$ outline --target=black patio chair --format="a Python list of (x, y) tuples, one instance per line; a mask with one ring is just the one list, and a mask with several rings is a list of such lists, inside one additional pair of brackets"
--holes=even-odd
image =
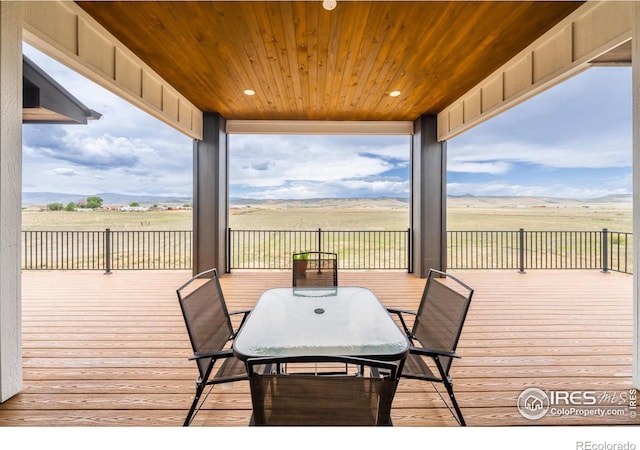
[[(449, 372), (454, 358), (459, 358), (456, 349), (474, 290), (453, 276), (437, 270), (431, 269), (428, 274), (425, 289), (417, 312), (390, 308), (386, 308), (389, 312), (398, 316), (402, 327), (411, 343), (410, 353), (406, 360), (402, 373), (403, 378), (415, 379), (444, 384), (455, 412), (453, 412), (434, 384), (436, 391), (460, 425), (466, 426), (462, 413), (454, 395), (452, 379)], [(414, 317), (414, 321), (410, 330), (405, 319), (406, 314)]]
[[(231, 316), (236, 315), (242, 315), (240, 327), (244, 322), (250, 310), (229, 312), (225, 303), (216, 268), (197, 274), (177, 289), (177, 294), (191, 343), (194, 354), (189, 358), (196, 361), (199, 373), (196, 383), (196, 392), (183, 426), (188, 426), (202, 406), (214, 385), (222, 383), (244, 380), (248, 379), (244, 363), (233, 355), (230, 345), (237, 332), (233, 327)], [(209, 391), (199, 404), (201, 396), (206, 386), (210, 386)]]
[(293, 253), (293, 287), (325, 287), (338, 286), (337, 257), (336, 253), (312, 251), (312, 252)]
[[(391, 408), (396, 389), (401, 368), (399, 363), (375, 361), (366, 359), (339, 356), (335, 357), (295, 357), (259, 358), (247, 360), (247, 370), (249, 377), (253, 409), (250, 425), (263, 426), (365, 426), (392, 425)], [(273, 365), (303, 363), (327, 363), (330, 362), (369, 368), (368, 373), (341, 375), (319, 375), (313, 372), (313, 366), (310, 373), (303, 373), (304, 364), (294, 373), (266, 373), (253, 370), (258, 365)]]

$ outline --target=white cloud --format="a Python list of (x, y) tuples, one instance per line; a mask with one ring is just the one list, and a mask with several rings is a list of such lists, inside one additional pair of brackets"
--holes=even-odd
[(570, 145), (542, 145), (515, 141), (497, 142), (493, 144), (467, 145), (450, 148), (448, 156), (449, 169), (454, 171), (463, 172), (505, 173), (516, 164), (532, 164), (555, 169), (581, 168), (585, 169), (596, 168), (631, 167), (631, 136), (629, 132), (628, 137), (608, 136), (599, 141), (574, 142)]
[(68, 177), (70, 177), (78, 175), (78, 173), (75, 169), (66, 167), (68, 168), (56, 168), (52, 170), (53, 174)]
[[(31, 48), (25, 44), (25, 53), (66, 89), (88, 107), (101, 113), (102, 117), (85, 125), (24, 125), (23, 130), (23, 189), (27, 191), (61, 191), (88, 194), (100, 192), (109, 192), (135, 194), (158, 194), (190, 196), (192, 192), (192, 140), (146, 113)], [(61, 161), (65, 164), (64, 171), (59, 171)]]
[[(630, 71), (623, 69), (607, 70), (591, 69), (449, 141), (447, 156), (448, 170), (456, 181), (448, 185), (450, 195), (544, 195), (574, 197), (593, 197), (615, 192), (629, 192), (631, 184), (631, 142)], [(25, 45), (25, 53), (87, 106), (103, 114), (100, 120), (77, 126), (23, 126), (23, 188), (28, 191), (66, 191), (86, 195), (101, 192), (192, 195), (192, 141), (172, 128)], [(232, 135), (230, 139), (230, 171), (232, 195), (249, 195), (262, 198), (298, 198), (354, 196), (409, 196), (409, 153), (411, 138), (406, 136), (270, 136)], [(584, 168), (588, 183), (574, 179)], [(625, 176), (615, 176), (626, 168)]]
[(386, 194), (401, 196), (408, 196), (409, 192), (409, 180), (374, 180), (370, 181), (358, 180), (349, 180), (338, 184), (345, 188), (354, 191), (361, 190), (359, 191), (369, 190), (373, 194), (385, 195)]
[(606, 188), (616, 192), (627, 191), (624, 193), (632, 193), (633, 175), (631, 171), (622, 175), (617, 176), (613, 177), (606, 177), (602, 179), (602, 185)]
[[(395, 164), (386, 159), (394, 156), (399, 159), (398, 149), (383, 148), (377, 153), (370, 148), (361, 146), (355, 147), (343, 142), (341, 136), (328, 137), (276, 136), (257, 136), (237, 135), (230, 138), (230, 179), (233, 184), (265, 187), (270, 186), (274, 187), (281, 186), (287, 182), (322, 182), (329, 183), (350, 179), (377, 176), (395, 168), (399, 164)], [(310, 184), (306, 184), (307, 188), (302, 190), (296, 189), (297, 194), (310, 188), (309, 195), (315, 196)], [(405, 159), (408, 159), (409, 147), (404, 149)]]
[(313, 198), (368, 197), (399, 197), (409, 198), (409, 179), (400, 180), (386, 179), (373, 180), (353, 179), (351, 180), (341, 180), (329, 182), (318, 182), (299, 180), (288, 181), (276, 186), (259, 187), (253, 186), (248, 187), (246, 191), (242, 191), (241, 197), (261, 199), (278, 198), (294, 199)]
[(513, 164), (503, 161), (478, 162), (472, 161), (466, 161), (462, 158), (455, 158), (447, 160), (447, 167), (448, 171), (452, 172), (475, 173), (498, 174), (505, 174), (512, 168)]
[(472, 167), (471, 172), (495, 174), (499, 173), (493, 165), (498, 162), (511, 165), (511, 170), (522, 163), (544, 169), (599, 169), (631, 167), (632, 130), (631, 121), (631, 74), (629, 68), (594, 68), (574, 77), (453, 139), (449, 143), (448, 161), (451, 167)]
[(448, 183), (447, 188), (448, 194), (454, 196), (465, 195), (471, 193), (475, 196), (504, 196), (527, 197), (549, 197), (579, 199), (597, 198), (612, 194), (629, 194), (628, 190), (624, 188), (614, 188), (614, 189), (603, 187), (581, 188), (563, 184), (543, 185), (525, 185), (498, 183)]
[(287, 186), (276, 186), (253, 192), (247, 197), (258, 199), (266, 199), (277, 198), (294, 199), (317, 198), (327, 198), (332, 196), (326, 187), (318, 186), (312, 183), (300, 182), (294, 182)]

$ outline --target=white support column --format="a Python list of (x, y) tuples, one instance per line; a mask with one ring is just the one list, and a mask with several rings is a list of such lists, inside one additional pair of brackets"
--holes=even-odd
[(21, 184), (22, 118), (22, 4), (18, 1), (0, 1), (0, 402), (4, 402), (22, 389), (21, 292), (20, 256), (21, 210)]
[(639, 299), (640, 287), (640, 163), (640, 3), (635, 2), (633, 11), (632, 66), (633, 127), (633, 267), (633, 353), (633, 383), (636, 388), (640, 388), (640, 333), (639, 329), (640, 319), (640, 303)]

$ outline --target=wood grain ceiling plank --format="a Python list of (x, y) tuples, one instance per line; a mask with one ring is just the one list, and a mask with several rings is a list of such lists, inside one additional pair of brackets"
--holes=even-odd
[(380, 61), (380, 52), (385, 43), (378, 30), (386, 15), (381, 10), (374, 5), (367, 10), (367, 24), (364, 29), (363, 37), (358, 51), (359, 63), (352, 76), (351, 85), (352, 94), (347, 97), (348, 102), (347, 106), (351, 109), (360, 108), (370, 96), (378, 95), (378, 89), (377, 83), (380, 68), (376, 63)]
[[(426, 27), (427, 22), (420, 18), (420, 15), (427, 15), (421, 10), (406, 9), (403, 15), (397, 17), (395, 26), (398, 34), (385, 43), (387, 48), (383, 59), (382, 52), (378, 61), (383, 64), (371, 71), (376, 73), (376, 78), (370, 89), (377, 92), (378, 96), (371, 96), (367, 98), (367, 102), (362, 104), (361, 108), (376, 108), (380, 107), (391, 115), (397, 113), (406, 114), (407, 112), (401, 112), (407, 97), (413, 94), (405, 88), (405, 78), (412, 73), (407, 71), (408, 66), (406, 62), (410, 55), (415, 55), (415, 48)], [(408, 25), (413, 20), (419, 20), (423, 25), (422, 30), (416, 35)], [(400, 90), (403, 96), (394, 98), (387, 96), (393, 90)], [(412, 115), (408, 119), (412, 119), (416, 116)]]
[(337, 49), (336, 60), (336, 68), (332, 82), (330, 94), (331, 102), (324, 106), (330, 111), (334, 111), (338, 113), (349, 111), (347, 100), (352, 86), (350, 85), (349, 80), (357, 63), (358, 51), (363, 35), (363, 31), (367, 26), (368, 10), (369, 2), (363, 2), (356, 15), (353, 10), (353, 3), (342, 4), (340, 12), (336, 16), (339, 26), (338, 31), (330, 36), (331, 43)]
[(289, 99), (293, 107), (298, 110), (304, 110), (308, 104), (308, 98), (305, 98), (309, 81), (305, 66), (305, 62), (307, 57), (306, 45), (300, 43), (306, 41), (305, 35), (306, 24), (303, 24), (302, 36), (300, 36), (300, 18), (295, 10), (293, 3), (282, 3), (281, 6), (279, 16), (281, 20), (281, 28), (284, 32), (284, 45), (281, 51), (283, 63), (287, 65), (289, 73), (286, 80), (290, 87), (288, 93), (291, 91)]
[[(459, 43), (478, 31), (478, 25), (473, 18), (483, 16), (485, 4), (470, 4), (456, 5), (451, 3), (439, 5), (438, 9), (429, 14), (437, 19), (432, 24), (432, 31), (424, 42), (424, 46), (418, 48), (415, 53), (416, 57), (408, 60), (405, 65), (413, 68), (413, 74), (422, 74), (422, 77), (414, 77), (405, 81), (408, 92), (422, 92), (423, 96), (414, 98), (413, 107), (415, 111), (423, 111), (429, 114), (436, 114), (438, 110), (431, 105), (439, 105), (450, 93), (449, 88), (456, 76), (456, 67), (462, 52), (473, 53), (473, 48)], [(476, 66), (475, 71), (481, 71), (482, 67)], [(422, 59), (418, 55), (426, 55)]]
[[(269, 99), (272, 113), (278, 115), (292, 109), (288, 102), (290, 96), (287, 92), (287, 85), (286, 76), (289, 71), (288, 67), (283, 67), (280, 52), (280, 45), (284, 45), (284, 37), (281, 30), (274, 28), (272, 13), (266, 9), (267, 5), (256, 3), (253, 6), (253, 16), (256, 20), (254, 23), (255, 30), (252, 31), (251, 37), (254, 41), (257, 48), (261, 50), (265, 56), (265, 70), (270, 81)], [(263, 114), (258, 118), (264, 118)], [(276, 117), (276, 119), (280, 119), (284, 117)], [(259, 21), (256, 19), (263, 19)]]
[(308, 8), (306, 3), (298, 2), (296, 6), (301, 22), (298, 33), (299, 52), (304, 46), (306, 59), (301, 59), (301, 64), (304, 64), (304, 90), (308, 116), (315, 117), (320, 113), (320, 99), (319, 86), (322, 86), (326, 77), (326, 68), (328, 53), (327, 45), (329, 24), (331, 16), (330, 12), (313, 8)]
[[(326, 42), (326, 53), (327, 51), (326, 67), (324, 83), (318, 87), (321, 94), (321, 99), (319, 99), (320, 111), (326, 111), (331, 102), (334, 95), (334, 84), (336, 77), (337, 68), (339, 63), (338, 60), (340, 41), (332, 37), (340, 34), (342, 25), (338, 18), (340, 17), (332, 13), (330, 16), (328, 31), (323, 30), (326, 34), (326, 40), (324, 38), (320, 43), (321, 46)], [(334, 116), (332, 120), (337, 120)]]
[[(255, 85), (249, 88), (256, 90), (256, 95), (246, 99), (246, 109), (253, 103), (253, 108), (226, 112), (226, 117), (232, 119), (241, 116), (251, 119), (261, 119), (271, 111), (281, 108), (283, 103), (277, 104), (278, 94), (278, 86), (271, 67), (270, 56), (263, 42), (263, 26), (256, 21), (256, 11), (253, 4), (238, 4), (237, 9), (237, 15), (225, 20), (225, 32), (230, 36), (236, 36), (238, 46), (236, 53), (241, 52), (245, 54), (250, 65), (247, 69)], [(229, 11), (228, 5), (224, 4), (224, 11)], [(237, 58), (236, 54), (229, 58)], [(229, 17), (227, 12), (224, 17)], [(240, 25), (240, 21), (245, 25)]]
[[(189, 78), (195, 82), (188, 87), (191, 96), (195, 99), (204, 94), (198, 93), (197, 86), (204, 87), (204, 93), (216, 93), (208, 97), (206, 103), (199, 99), (205, 111), (217, 111), (240, 107), (242, 92), (246, 84), (238, 74), (237, 65), (241, 65), (243, 60), (236, 60), (236, 64), (227, 64), (221, 61), (235, 60), (236, 49), (225, 33), (212, 34), (207, 31), (211, 26), (220, 27), (223, 21), (216, 20), (212, 22), (209, 17), (219, 17), (215, 12), (215, 5), (207, 3), (182, 5), (187, 9), (186, 15), (193, 18), (187, 27), (181, 22), (175, 23), (172, 29), (184, 29), (182, 33), (192, 35), (191, 41), (197, 44), (185, 44), (181, 47), (180, 56), (175, 62), (176, 70), (182, 71)], [(171, 13), (179, 18), (180, 10), (176, 10)], [(181, 5), (173, 5), (177, 8)]]
[[(346, 20), (348, 28), (342, 30), (348, 38), (349, 45), (339, 57), (344, 65), (341, 79), (339, 81), (339, 87), (340, 95), (335, 95), (336, 103), (334, 108), (338, 111), (348, 111), (352, 109), (355, 95), (354, 89), (358, 86), (364, 75), (362, 72), (363, 60), (369, 57), (376, 57), (373, 52), (362, 53), (367, 45), (365, 39), (367, 32), (371, 27), (369, 22), (371, 9), (371, 5), (368, 1), (366, 5), (359, 5), (360, 7), (357, 12), (351, 3), (341, 4), (340, 10), (334, 10), (335, 13), (351, 18)], [(342, 35), (331, 36), (332, 39), (341, 39)]]
[[(293, 29), (293, 22), (292, 13), (290, 9), (290, 3), (268, 2), (268, 16), (269, 21), (270, 47), (273, 57), (271, 60), (271, 68), (278, 82), (280, 89), (279, 98), (284, 105), (282, 110), (286, 112), (287, 108), (296, 109), (296, 104), (298, 100), (294, 86), (294, 78), (298, 72), (297, 66), (294, 61), (297, 60), (297, 53), (290, 50), (295, 48), (295, 33)], [(294, 59), (293, 64), (289, 59)]]
[[(411, 8), (405, 8), (400, 11), (382, 11), (378, 14), (384, 19), (379, 29), (394, 31), (387, 35), (378, 33), (375, 38), (380, 44), (375, 64), (368, 73), (375, 74), (375, 78), (371, 78), (366, 85), (369, 95), (364, 97), (358, 108), (368, 111), (377, 111), (385, 115), (378, 116), (377, 120), (390, 120), (387, 118), (402, 114), (405, 120), (413, 120), (417, 115), (405, 110), (407, 98), (415, 95), (415, 91), (410, 91), (404, 88), (404, 77), (413, 74), (406, 62), (410, 55), (416, 55), (415, 48), (418, 42), (415, 35), (422, 36), (423, 30), (417, 33), (407, 25), (413, 21), (418, 21), (423, 24), (427, 23), (430, 16), (426, 9), (418, 5)], [(389, 98), (388, 93), (393, 90), (402, 90), (402, 97)]]
[(399, 86), (392, 85), (391, 78), (404, 71), (404, 66), (398, 62), (404, 59), (406, 54), (410, 52), (414, 44), (412, 34), (406, 26), (407, 18), (413, 15), (411, 10), (405, 8), (397, 11), (389, 10), (379, 10), (377, 13), (382, 19), (378, 27), (380, 31), (376, 33), (373, 39), (376, 43), (376, 50), (377, 58), (373, 61), (369, 61), (366, 71), (368, 75), (363, 84), (365, 89), (362, 93), (358, 105), (358, 109), (373, 111), (370, 107), (385, 102), (384, 106), (378, 111), (379, 115), (374, 120), (387, 120), (397, 108), (402, 99), (396, 97), (392, 98), (388, 96), (390, 91), (397, 90)]
[(296, 107), (301, 110), (313, 108), (309, 87), (311, 85), (310, 76), (310, 72), (311, 66), (317, 62), (310, 62), (313, 51), (308, 44), (309, 25), (307, 19), (306, 9), (303, 2), (292, 3), (293, 23), (294, 35), (293, 37), (297, 67), (295, 67), (295, 77), (293, 78), (294, 88), (297, 92)]
[[(435, 114), (476, 84), (581, 3), (555, 1), (547, 2), (370, 1), (340, 2), (334, 11), (324, 11), (319, 1), (281, 1), (213, 1), (78, 2), (82, 7), (199, 108), (205, 111), (218, 111), (227, 119), (348, 120), (411, 120), (424, 113)], [(402, 97), (393, 99), (385, 95), (391, 89), (402, 90)], [(248, 87), (257, 91), (254, 97), (244, 96), (241, 91)]]
[[(451, 75), (448, 81), (448, 85), (451, 90), (466, 91), (500, 66), (495, 61), (495, 48), (507, 38), (502, 30), (510, 30), (509, 35), (513, 32), (527, 15), (526, 10), (529, 6), (524, 2), (518, 3), (506, 2), (494, 8), (493, 13), (500, 17), (500, 30), (495, 27), (487, 27), (482, 18), (489, 14), (489, 9), (483, 8), (481, 16), (477, 11), (469, 10), (465, 18), (464, 23), (467, 40), (463, 42), (459, 37), (453, 41), (452, 52), (465, 46), (468, 51), (455, 53), (456, 57), (455, 62), (450, 64), (447, 70)], [(433, 104), (438, 111), (454, 100), (450, 96), (441, 95), (433, 100)], [(482, 65), (484, 65), (484, 73), (474, 73), (473, 68)], [(508, 47), (502, 51), (513, 53)]]
[[(272, 100), (276, 96), (269, 86), (275, 86), (275, 79), (268, 76), (273, 74), (269, 69), (267, 53), (262, 45), (258, 45), (262, 39), (259, 33), (259, 27), (246, 19), (254, 14), (251, 5), (240, 4), (235, 8), (216, 9), (216, 14), (219, 19), (218, 24), (221, 33), (229, 37), (229, 52), (216, 63), (229, 67), (233, 67), (239, 73), (239, 82), (229, 95), (234, 99), (227, 104), (211, 111), (220, 111), (224, 116), (230, 119), (235, 118), (236, 115), (246, 117), (260, 117), (279, 106), (273, 104)], [(244, 89), (252, 89), (257, 93), (253, 96), (244, 95)], [(236, 36), (245, 36), (238, 40)]]

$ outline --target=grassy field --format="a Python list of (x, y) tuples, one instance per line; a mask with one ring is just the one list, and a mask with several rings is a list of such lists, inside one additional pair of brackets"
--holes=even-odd
[(173, 231), (192, 230), (192, 212), (188, 210), (177, 210), (134, 212), (108, 211), (77, 212), (57, 211), (36, 211), (30, 210), (22, 212), (22, 229), (26, 231), (103, 231), (107, 228), (120, 231), (161, 231), (168, 230)]
[[(528, 231), (550, 230), (555, 231), (595, 231), (607, 228), (613, 231), (632, 232), (632, 212), (631, 203), (588, 203), (573, 201), (554, 202), (514, 199), (453, 198), (448, 201), (447, 230), (479, 231), (486, 230), (495, 231), (524, 229)], [(247, 205), (235, 205), (230, 212), (230, 225), (231, 229), (290, 230), (314, 230), (320, 228), (324, 230), (406, 230), (409, 225), (409, 203), (395, 200), (325, 200), (317, 202), (277, 202)], [(103, 230), (107, 228), (114, 230), (190, 230), (192, 226), (192, 212), (188, 210), (179, 210), (136, 212), (104, 211), (84, 212), (58, 212), (25, 210), (22, 215), (23, 230)]]
[(528, 231), (596, 231), (605, 228), (613, 231), (624, 232), (632, 232), (632, 209), (631, 204), (591, 204), (581, 205), (569, 203), (554, 205), (524, 205), (516, 206), (510, 205), (501, 207), (476, 205), (467, 207), (461, 204), (453, 205), (448, 208), (447, 221), (447, 229), (468, 231), (483, 230), (516, 230), (523, 228)]
[[(324, 250), (337, 252), (342, 259), (341, 267), (358, 268), (406, 268), (406, 233), (384, 233), (391, 231), (406, 231), (409, 226), (409, 208), (406, 201), (388, 200), (342, 200), (266, 202), (232, 206), (230, 213), (231, 230), (265, 230), (282, 232), (234, 233), (232, 243), (232, 268), (287, 267), (292, 252), (313, 248), (318, 237), (314, 230), (323, 229), (322, 241)], [(517, 231), (522, 228), (527, 232), (527, 267), (547, 268), (549, 258), (561, 266), (590, 267), (600, 262), (601, 235), (599, 231), (606, 228), (615, 233), (632, 232), (632, 210), (630, 202), (593, 203), (522, 200), (453, 198), (449, 200), (447, 211), (447, 231), (506, 231), (511, 233), (453, 233), (448, 244), (448, 262), (451, 267), (467, 267), (482, 268), (513, 266), (518, 256), (514, 251), (519, 248)], [(111, 260), (113, 268), (175, 268), (175, 263), (187, 268), (190, 261), (191, 233), (165, 233), (169, 231), (189, 232), (192, 228), (192, 210), (173, 210), (138, 212), (105, 211), (79, 212), (35, 211), (31, 208), (23, 212), (23, 230), (53, 232), (25, 234), (24, 268), (50, 267), (68, 264), (70, 257), (79, 268), (101, 267), (105, 260), (103, 239), (104, 233), (93, 234), (111, 228)], [(611, 254), (616, 256), (609, 265), (623, 264), (626, 271), (630, 271), (630, 262), (626, 256), (631, 250), (627, 236), (611, 234)], [(58, 231), (84, 231), (72, 236)], [(377, 231), (354, 235), (349, 231)], [(534, 233), (542, 231), (567, 232), (571, 233)], [(576, 263), (576, 255), (580, 255), (580, 263)]]

